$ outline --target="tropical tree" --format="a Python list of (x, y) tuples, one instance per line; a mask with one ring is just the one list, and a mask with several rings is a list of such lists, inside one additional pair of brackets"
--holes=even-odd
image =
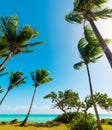
[(40, 44), (44, 43), (43, 42), (39, 42), (29, 43), (27, 42), (32, 39), (37, 37), (38, 36), (38, 32), (32, 28), (30, 27), (32, 26), (28, 25), (23, 26), (18, 32), (17, 26), (18, 28), (18, 19), (17, 15), (13, 15), (11, 16), (1, 17), (1, 21), (0, 28), (1, 31), (0, 36), (0, 45), (1, 43), (0, 48), (1, 48), (0, 53), (0, 58), (5, 58), (1, 64), (0, 65), (0, 71), (5, 64), (10, 58), (12, 56), (17, 54), (27, 52), (25, 53), (32, 52), (32, 50), (30, 50), (30, 47)]
[[(82, 107), (85, 114), (86, 117), (87, 115), (87, 113), (88, 109), (92, 107), (93, 106), (93, 102), (92, 101), (91, 96), (86, 96), (85, 99), (82, 104), (83, 104)], [(95, 101), (95, 103), (96, 103), (96, 102)]]
[[(75, 64), (74, 65), (74, 69), (80, 69), (84, 63), (86, 66), (88, 77), (89, 84), (91, 97), (93, 105), (96, 115), (98, 125), (98, 129), (101, 130), (102, 130), (102, 126), (101, 125), (99, 116), (98, 112), (94, 99), (93, 93), (93, 89), (91, 79), (89, 67), (90, 62), (91, 63), (95, 63), (98, 59), (102, 57), (102, 53), (101, 55), (102, 50), (101, 47), (100, 48), (97, 42), (97, 40), (96, 38), (94, 45), (92, 41), (91, 43), (91, 39), (89, 42), (89, 39), (86, 39), (87, 37), (83, 38), (81, 38), (78, 44), (78, 49), (80, 54), (81, 60), (81, 61)], [(86, 28), (85, 26), (84, 30)], [(89, 35), (92, 36), (92, 35), (93, 34)]]
[(112, 111), (112, 98), (111, 98), (105, 93), (103, 94), (99, 92), (98, 92), (94, 94), (94, 98), (99, 107), (101, 107), (103, 109), (108, 111)]
[(106, 44), (104, 40), (96, 26), (94, 22), (95, 20), (96, 22), (99, 18), (103, 19), (110, 18), (112, 17), (112, 10), (108, 8), (102, 8), (104, 3), (105, 3), (109, 0), (74, 0), (74, 7), (72, 11), (70, 13), (66, 15), (66, 19), (67, 21), (72, 23), (77, 22), (75, 23), (80, 23), (87, 21), (89, 22), (99, 42), (99, 43), (103, 50), (110, 64), (110, 65), (112, 69), (112, 54), (110, 50)]
[(30, 113), (33, 103), (37, 88), (38, 87), (42, 84), (48, 83), (49, 82), (53, 80), (53, 78), (51, 78), (47, 77), (51, 74), (46, 70), (44, 69), (37, 69), (34, 73), (32, 70), (31, 75), (31, 77), (34, 83), (33, 86), (34, 86), (34, 90), (31, 102), (28, 112), (24, 120), (20, 125), (23, 126), (25, 125), (27, 121), (30, 114)]
[(64, 92), (60, 91), (57, 92), (59, 93), (57, 93), (53, 91), (49, 94), (45, 96), (44, 95), (44, 99), (47, 99), (48, 98), (52, 100), (52, 103), (54, 103), (54, 108), (57, 108), (64, 112), (65, 116), (66, 116), (67, 120), (69, 120), (69, 116), (67, 112), (69, 110), (73, 108), (76, 108), (77, 112), (78, 111), (80, 107), (79, 106), (79, 98), (78, 93), (74, 92), (71, 90), (65, 90)]
[(9, 84), (7, 90), (5, 94), (0, 102), (0, 106), (8, 94), (13, 88), (17, 86), (17, 87), (21, 85), (26, 82), (26, 80), (25, 82), (26, 77), (23, 77), (23, 73), (19, 71), (16, 72), (12, 72), (9, 79)]

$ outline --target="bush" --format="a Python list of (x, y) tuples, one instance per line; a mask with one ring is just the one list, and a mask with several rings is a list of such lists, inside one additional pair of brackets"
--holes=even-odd
[(77, 114), (76, 112), (70, 112), (68, 113), (69, 119), (67, 119), (65, 114), (62, 114), (55, 118), (53, 121), (64, 123), (69, 123), (74, 119)]
[(81, 113), (80, 113), (78, 114), (77, 114), (72, 122), (71, 122), (69, 126), (70, 126), (70, 130), (96, 130), (97, 126), (96, 124), (96, 120), (94, 118), (91, 114), (88, 114), (86, 117), (85, 114)]

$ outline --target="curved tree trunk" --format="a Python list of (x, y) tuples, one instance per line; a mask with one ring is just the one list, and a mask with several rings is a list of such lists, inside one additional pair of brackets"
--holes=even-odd
[(24, 126), (26, 123), (30, 114), (30, 113), (33, 103), (36, 91), (36, 87), (35, 87), (33, 95), (30, 106), (29, 110), (24, 120), (20, 125), (20, 126)]
[(5, 98), (8, 94), (9, 90), (7, 90), (6, 94), (5, 94), (0, 102), (0, 106), (1, 105)]
[(2, 68), (10, 58), (13, 54), (13, 52), (10, 52), (5, 59), (0, 65), (0, 71)]
[(69, 120), (69, 116), (67, 112), (65, 112), (67, 111), (62, 108), (59, 108), (65, 113), (67, 120)]
[(98, 130), (103, 130), (103, 128), (102, 128), (99, 116), (98, 112), (94, 99), (93, 91), (91, 79), (89, 69), (88, 64), (86, 64), (87, 71), (89, 83), (90, 89), (91, 97), (93, 104), (94, 110), (96, 115), (98, 127)]
[(88, 20), (97, 38), (99, 42), (101, 47), (102, 47), (102, 49), (104, 52), (107, 58), (109, 63), (110, 63), (111, 69), (112, 67), (112, 53), (106, 44), (103, 38), (97, 28), (94, 22), (91, 18), (88, 18)]

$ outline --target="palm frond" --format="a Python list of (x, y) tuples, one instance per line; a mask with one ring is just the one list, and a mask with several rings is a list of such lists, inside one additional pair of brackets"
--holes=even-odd
[(75, 8), (79, 5), (80, 1), (81, 0), (74, 0), (74, 5), (73, 3), (74, 7)]
[(88, 44), (85, 38), (81, 38), (78, 43), (78, 49), (81, 56), (81, 58), (84, 54), (84, 49), (87, 44)]
[(84, 34), (85, 38), (89, 43), (93, 41), (96, 41), (94, 42), (98, 41), (93, 31), (89, 25), (85, 25), (87, 26), (84, 26)]
[(94, 57), (90, 58), (90, 62), (94, 63), (99, 59), (103, 57), (103, 55), (101, 55)]
[(31, 29), (30, 25), (27, 25), (22, 28), (20, 30), (16, 40), (17, 40), (17, 43), (24, 43), (33, 38), (37, 37), (38, 36), (38, 32), (32, 28)]
[(40, 83), (42, 84), (47, 83), (53, 80), (53, 78), (45, 78), (41, 80)]
[(37, 45), (44, 44), (44, 42), (34, 42), (36, 43), (25, 44), (21, 45), (20, 43), (19, 47), (25, 48), (32, 47)]
[(92, 0), (92, 2), (91, 2), (94, 7), (98, 7), (99, 8), (109, 0)]
[(16, 29), (18, 25), (18, 19), (17, 15), (11, 15), (13, 16), (9, 16), (1, 17), (1, 22), (2, 20), (3, 27), (7, 33), (8, 38), (11, 42), (11, 40), (16, 38)]
[(31, 71), (33, 72), (30, 72), (31, 77), (34, 83), (36, 82), (36, 79), (35, 72)]
[(2, 86), (0, 86), (0, 93), (4, 92), (4, 88), (3, 90)]
[(112, 18), (112, 9), (106, 8), (105, 8), (100, 11), (98, 11), (94, 12), (96, 18), (106, 19), (107, 18)]
[(84, 62), (82, 61), (80, 62), (79, 62), (73, 65), (73, 68), (79, 70), (82, 66)]
[(25, 74), (19, 71), (16, 72), (12, 72), (10, 78), (10, 82), (9, 86), (12, 86), (12, 88), (16, 86), (20, 86), (21, 84), (25, 83), (25, 81), (26, 77), (21, 77)]
[(78, 23), (82, 23), (83, 19), (82, 15), (79, 13), (76, 14), (75, 12), (71, 12), (65, 16), (66, 21), (72, 23), (76, 23), (74, 22)]
[(38, 84), (36, 85), (40, 84), (43, 84), (51, 81), (52, 80), (54, 79), (48, 77), (50, 73), (46, 70), (44, 69), (38, 69), (34, 72), (31, 72), (31, 77), (33, 81), (35, 84), (35, 85)]

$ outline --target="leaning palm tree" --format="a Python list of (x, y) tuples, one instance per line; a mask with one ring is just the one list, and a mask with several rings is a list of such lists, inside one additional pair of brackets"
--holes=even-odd
[(13, 72), (11, 73), (9, 81), (9, 85), (5, 94), (0, 102), (0, 106), (8, 94), (13, 88), (17, 86), (17, 87), (21, 85), (26, 82), (26, 80), (25, 82), (26, 77), (23, 77), (23, 73), (19, 71), (15, 72)]
[(26, 123), (30, 114), (30, 113), (33, 103), (37, 88), (39, 86), (42, 84), (50, 82), (50, 81), (54, 79), (48, 77), (50, 73), (46, 70), (44, 69), (39, 69), (34, 72), (31, 72), (31, 77), (34, 83), (33, 86), (34, 86), (34, 90), (31, 102), (28, 112), (24, 120), (20, 125), (20, 126), (24, 126)]
[(100, 18), (102, 19), (111, 18), (112, 16), (112, 10), (108, 8), (101, 8), (104, 6), (101, 6), (109, 0), (74, 0), (74, 7), (72, 11), (68, 14), (66, 15), (66, 19), (67, 21), (72, 23), (77, 22), (75, 23), (80, 23), (87, 21), (89, 22), (99, 42), (99, 43), (103, 50), (110, 64), (110, 65), (112, 69), (112, 54), (110, 50), (103, 39), (103, 38), (100, 33), (95, 24), (94, 21), (96, 21)]
[[(101, 125), (99, 116), (98, 112), (94, 99), (93, 93), (93, 89), (91, 79), (89, 68), (89, 64), (91, 63), (95, 63), (98, 59), (102, 57), (102, 53), (101, 55), (102, 50), (97, 41), (97, 39), (95, 40), (94, 38), (95, 43), (92, 43), (94, 42), (90, 40), (90, 42), (88, 38), (86, 41), (86, 36), (85, 38), (81, 38), (78, 44), (78, 49), (80, 54), (81, 60), (81, 61), (75, 64), (74, 63), (74, 68), (76, 69), (80, 69), (84, 63), (86, 66), (88, 76), (90, 91), (92, 101), (95, 113), (96, 113), (97, 122), (98, 126), (98, 130), (102, 130), (102, 126)], [(92, 34), (91, 35), (92, 37)]]
[(0, 46), (2, 49), (2, 53), (0, 55), (0, 59), (1, 57), (5, 57), (5, 58), (1, 64), (0, 65), (0, 69), (2, 69), (2, 68), (5, 64), (10, 58), (12, 56), (18, 54), (22, 52), (27, 52), (25, 53), (31, 52), (33, 51), (27, 48), (29, 47), (30, 49), (30, 47), (40, 44), (44, 43), (42, 42), (40, 42), (28, 43), (29, 39), (30, 40), (37, 37), (38, 36), (38, 32), (30, 27), (30, 25), (26, 25), (22, 27), (19, 31), (17, 30), (18, 24), (18, 19), (17, 15), (15, 15), (11, 16), (1, 17), (1, 22), (0, 27), (1, 33), (2, 31), (0, 38), (0, 43), (3, 43)]

